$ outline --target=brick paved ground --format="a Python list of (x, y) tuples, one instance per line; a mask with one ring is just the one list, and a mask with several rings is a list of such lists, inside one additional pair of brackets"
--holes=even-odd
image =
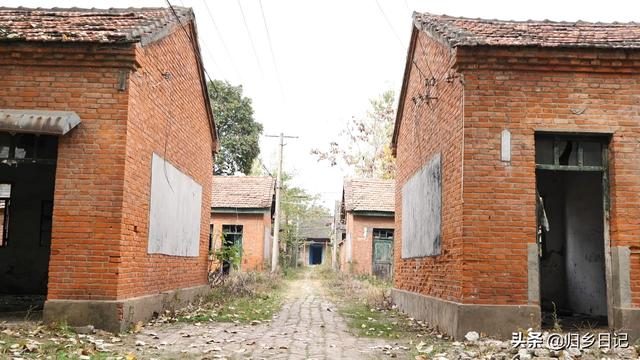
[(406, 351), (390, 340), (356, 337), (347, 331), (345, 320), (336, 312), (336, 308), (323, 293), (321, 282), (310, 277), (309, 271), (300, 279), (291, 281), (281, 311), (271, 322), (257, 325), (246, 325), (229, 323), (173, 324), (146, 328), (134, 336), (127, 339), (125, 347), (129, 347), (136, 341), (135, 352), (139, 358), (179, 358), (282, 359), (362, 359), (389, 358), (388, 349), (401, 359)]

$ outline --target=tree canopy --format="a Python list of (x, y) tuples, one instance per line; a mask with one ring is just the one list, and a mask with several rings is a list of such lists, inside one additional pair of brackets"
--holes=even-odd
[(394, 123), (395, 107), (395, 91), (389, 90), (383, 93), (377, 98), (370, 100), (370, 108), (364, 117), (353, 117), (337, 135), (337, 139), (329, 143), (328, 150), (313, 149), (311, 153), (317, 156), (318, 161), (328, 161), (331, 166), (345, 165), (352, 170), (358, 176), (364, 177), (389, 179), (395, 177), (395, 163), (390, 146)]
[(260, 153), (259, 142), (259, 137), (263, 130), (263, 126), (253, 118), (254, 113), (251, 99), (243, 95), (242, 86), (234, 86), (225, 81), (214, 80), (208, 84), (208, 91), (217, 127), (220, 147), (219, 152), (214, 163), (214, 174), (232, 175), (238, 172), (248, 174), (254, 161)]

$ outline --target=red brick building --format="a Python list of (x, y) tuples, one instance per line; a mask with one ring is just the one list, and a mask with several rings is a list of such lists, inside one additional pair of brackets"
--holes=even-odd
[(275, 180), (270, 177), (228, 176), (213, 176), (210, 229), (211, 237), (210, 249), (214, 250), (224, 246), (239, 246), (242, 250), (242, 256), (240, 270), (245, 271), (258, 271), (265, 270), (270, 263), (275, 186)]
[(91, 325), (113, 331), (120, 331), (136, 321), (148, 319), (166, 306), (177, 306), (207, 290), (207, 249), (211, 186), (212, 154), (216, 146), (216, 134), (198, 45), (194, 14), (188, 8), (164, 9), (14, 9), (0, 8), (0, 179), (3, 197), (7, 199), (8, 227), (0, 252), (0, 296), (33, 294), (47, 296), (43, 314), (46, 321), (64, 320), (71, 325)]
[(395, 182), (391, 180), (365, 179), (349, 179), (344, 182), (340, 220), (344, 227), (344, 233), (339, 246), (339, 260), (341, 270), (359, 274), (375, 275), (390, 278), (393, 274), (393, 246), (395, 224), (394, 220), (395, 202)]
[(329, 264), (332, 258), (330, 245), (332, 238), (332, 230), (334, 216), (317, 216), (301, 222), (297, 227), (297, 233), (299, 242), (298, 250), (297, 263), (305, 266), (312, 265), (316, 265)]
[(467, 19), (416, 13), (392, 143), (397, 159), (395, 277), (394, 299), (400, 307), (417, 318), (426, 319), (458, 338), (472, 330), (508, 337), (516, 329), (549, 325), (548, 316), (555, 306), (566, 330), (577, 318), (631, 333), (630, 338), (640, 336), (640, 168), (637, 145), (640, 139), (640, 27), (636, 24), (525, 22)]

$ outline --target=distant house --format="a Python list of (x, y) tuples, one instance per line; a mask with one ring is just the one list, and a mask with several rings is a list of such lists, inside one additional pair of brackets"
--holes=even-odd
[(470, 331), (509, 338), (513, 332), (532, 327), (552, 327), (557, 319), (566, 332), (586, 324), (628, 333), (631, 342), (640, 337), (640, 150), (640, 24), (493, 20), (459, 18), (414, 12), (412, 32), (392, 144), (397, 160), (396, 244), (393, 300), (398, 306), (412, 316), (427, 321), (458, 339)]
[(341, 270), (359, 274), (371, 274), (382, 277), (391, 278), (393, 271), (393, 246), (395, 224), (394, 220), (395, 202), (395, 184), (393, 180), (362, 179), (349, 179), (344, 182), (341, 215), (341, 222), (344, 226), (344, 235), (339, 249), (340, 265)]
[[(223, 246), (238, 246), (241, 250), (242, 255), (240, 267), (241, 271), (257, 271), (264, 270), (266, 265), (270, 264), (274, 202), (275, 180), (269, 177), (231, 176), (213, 176), (211, 202), (210, 239), (209, 247), (213, 252)], [(222, 264), (224, 271), (229, 271), (229, 264)]]
[(298, 232), (301, 243), (299, 251), (299, 261), (305, 265), (319, 265), (327, 263), (331, 261), (329, 244), (330, 244), (332, 234), (333, 216), (320, 216), (304, 221), (300, 226)]
[(216, 131), (206, 86), (193, 11), (187, 8), (102, 9), (54, 9), (0, 8), (0, 201), (4, 206), (2, 238), (0, 242), (0, 317), (4, 298), (39, 299), (33, 304), (24, 304), (24, 310), (44, 304), (44, 321), (63, 321), (71, 325), (91, 325), (118, 333), (137, 321), (146, 321), (169, 305), (175, 307), (208, 291), (206, 267), (212, 155), (217, 146)]

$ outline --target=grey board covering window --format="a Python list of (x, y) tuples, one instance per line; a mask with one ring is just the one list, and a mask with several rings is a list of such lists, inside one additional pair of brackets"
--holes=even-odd
[(441, 255), (441, 209), (442, 205), (441, 158), (441, 154), (436, 154), (402, 186), (402, 241), (401, 254), (402, 258), (414, 258)]

